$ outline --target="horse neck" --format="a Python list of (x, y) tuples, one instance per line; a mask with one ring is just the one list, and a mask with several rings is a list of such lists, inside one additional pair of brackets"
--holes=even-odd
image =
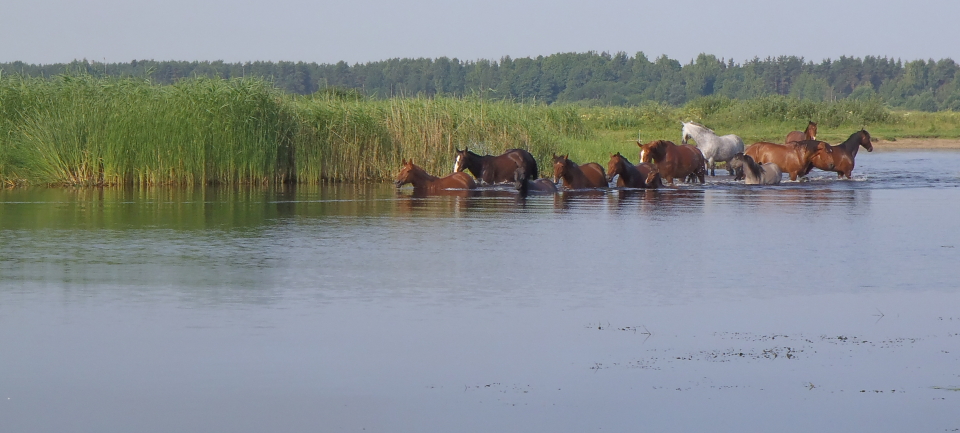
[(752, 160), (747, 160), (745, 159), (743, 164), (745, 172), (749, 172), (753, 177), (759, 178), (761, 174), (762, 168), (759, 163)]
[(621, 158), (616, 166), (618, 174), (625, 182), (631, 182), (635, 174), (639, 176), (639, 173), (633, 165), (629, 163), (629, 161), (624, 158)]
[(584, 183), (586, 179), (585, 175), (578, 165), (573, 162), (568, 160), (564, 168), (564, 174), (560, 177), (565, 181), (571, 186), (578, 182)]
[(860, 133), (855, 133), (843, 143), (837, 146), (842, 148), (853, 156), (856, 156), (859, 150), (862, 137)]
[(716, 141), (715, 138), (719, 136), (706, 129), (697, 126), (693, 126), (689, 131), (691, 136), (696, 142), (699, 147), (709, 147), (714, 145)]
[(811, 143), (805, 142), (803, 143), (797, 143), (796, 148), (799, 157), (801, 161), (808, 160), (818, 151), (819, 142)]
[(423, 169), (418, 167), (417, 169), (410, 172), (411, 176), (410, 183), (416, 188), (421, 188), (428, 187), (432, 183), (438, 180), (440, 178), (429, 174)]
[(482, 156), (474, 154), (471, 151), (466, 159), (464, 165), (467, 170), (471, 172), (474, 177), (479, 179), (482, 175), (483, 167), (486, 162), (493, 157), (489, 155)]

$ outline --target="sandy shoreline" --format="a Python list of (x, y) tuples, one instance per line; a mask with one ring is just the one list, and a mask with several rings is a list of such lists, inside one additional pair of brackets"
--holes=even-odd
[(960, 150), (960, 139), (923, 138), (900, 138), (895, 141), (880, 140), (873, 143), (876, 150), (954, 150), (952, 149)]

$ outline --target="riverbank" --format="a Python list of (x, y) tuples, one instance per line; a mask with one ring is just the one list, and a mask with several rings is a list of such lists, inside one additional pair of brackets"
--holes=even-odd
[(888, 140), (879, 140), (873, 143), (876, 150), (888, 151), (905, 150), (960, 150), (960, 139), (952, 138), (903, 138), (892, 141)]

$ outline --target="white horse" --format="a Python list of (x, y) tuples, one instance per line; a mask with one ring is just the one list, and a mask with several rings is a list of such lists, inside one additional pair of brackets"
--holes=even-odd
[[(739, 136), (731, 134), (718, 137), (714, 131), (700, 124), (693, 122), (682, 122), (682, 135), (681, 144), (688, 144), (688, 139), (693, 138), (704, 157), (711, 176), (715, 176), (715, 172), (716, 162), (722, 161), (729, 163), (730, 159), (736, 154), (744, 151), (744, 145), (743, 141)], [(735, 174), (728, 164), (727, 169), (730, 174)]]

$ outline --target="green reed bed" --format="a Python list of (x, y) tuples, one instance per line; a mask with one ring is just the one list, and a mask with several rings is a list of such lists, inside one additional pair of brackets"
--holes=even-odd
[(551, 153), (558, 151), (560, 141), (566, 137), (586, 138), (589, 132), (573, 108), (485, 101), (468, 98), (424, 98), (377, 100), (347, 99), (323, 97), (295, 99), (303, 126), (296, 140), (297, 179), (304, 183), (325, 180), (380, 180), (392, 178), (404, 158), (411, 159), (430, 173), (445, 174), (451, 171), (455, 149), (468, 148), (479, 154), (498, 154), (510, 148), (528, 149), (539, 161), (545, 161)]
[(567, 137), (585, 138), (589, 133), (575, 109), (455, 98), (429, 98), (370, 100), (326, 91), (310, 98), (285, 95), (261, 80), (188, 79), (166, 87), (135, 79), (103, 79), (86, 76), (60, 76), (49, 80), (0, 77), (0, 178), (4, 183), (92, 185), (111, 184), (217, 184), (342, 181), (378, 181), (392, 178), (402, 158), (411, 158), (432, 173), (449, 173), (455, 148), (469, 147), (480, 153), (499, 153), (508, 148), (526, 148), (543, 161)]
[(284, 151), (296, 126), (294, 116), (278, 91), (264, 82), (253, 80), (186, 80), (171, 86), (159, 86), (137, 79), (98, 79), (87, 76), (60, 76), (50, 80), (13, 78), (0, 80), (0, 102), (3, 106), (0, 130), (3, 150), (0, 156), (0, 172), (6, 182), (89, 185), (94, 184), (183, 184), (265, 182), (281, 177), (285, 167)]
[(369, 99), (350, 91), (322, 91), (310, 96), (286, 95), (264, 80), (194, 78), (163, 86), (141, 79), (96, 78), (84, 75), (67, 75), (46, 79), (0, 76), (0, 182), (5, 184), (116, 185), (159, 185), (250, 184), (383, 181), (392, 179), (403, 158), (411, 159), (432, 174), (449, 174), (455, 150), (467, 147), (479, 154), (498, 154), (509, 148), (526, 148), (541, 164), (541, 174), (547, 174), (551, 154), (568, 153), (575, 162), (606, 162), (614, 151), (636, 159), (636, 141), (663, 139), (679, 142), (680, 120), (697, 120), (721, 134), (739, 134), (747, 144), (759, 141), (781, 142), (787, 131), (803, 129), (809, 119), (819, 123), (819, 138), (835, 144), (863, 126), (879, 139), (902, 137), (960, 137), (960, 112), (921, 113), (889, 111), (880, 100), (816, 102), (781, 96), (768, 96), (746, 101), (707, 96), (677, 108), (655, 102), (629, 107), (527, 104), (467, 97)]

